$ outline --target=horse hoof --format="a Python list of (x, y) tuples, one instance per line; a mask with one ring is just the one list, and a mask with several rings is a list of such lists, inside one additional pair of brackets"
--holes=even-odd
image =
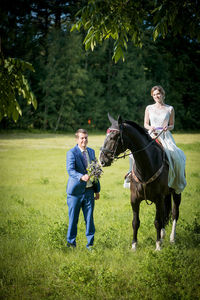
[(156, 249), (154, 250), (158, 251), (161, 251), (161, 243), (162, 242), (158, 241), (156, 243)]
[(131, 249), (132, 251), (136, 251), (137, 247), (137, 243), (136, 242), (132, 244), (132, 248)]

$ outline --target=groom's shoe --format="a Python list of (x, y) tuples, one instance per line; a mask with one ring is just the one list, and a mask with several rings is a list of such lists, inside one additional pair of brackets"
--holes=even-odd
[(87, 246), (86, 247), (88, 251), (93, 251), (94, 250), (93, 245), (89, 245)]
[(76, 244), (74, 244), (67, 242), (67, 247), (70, 248), (76, 248)]

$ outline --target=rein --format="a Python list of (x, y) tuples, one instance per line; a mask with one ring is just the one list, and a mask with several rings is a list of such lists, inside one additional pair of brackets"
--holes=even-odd
[[(116, 159), (125, 158), (127, 156), (131, 154), (133, 154), (141, 152), (147, 149), (163, 132), (164, 130), (163, 128), (162, 131), (154, 138), (152, 138), (152, 141), (146, 146), (140, 149), (133, 152), (132, 153), (129, 149), (130, 152), (127, 154), (126, 155), (124, 151), (124, 154), (122, 156), (118, 156), (114, 158)], [(121, 140), (123, 141), (122, 138)]]
[(154, 143), (155, 140), (163, 133), (164, 129), (162, 129), (160, 133), (154, 138), (152, 138), (152, 140), (149, 144), (142, 148), (133, 152), (132, 152), (129, 150), (128, 149), (129, 153), (126, 153), (126, 151), (124, 151), (124, 154), (120, 156), (117, 156), (115, 155), (119, 140), (121, 140), (122, 144), (123, 145), (122, 130), (114, 129), (109, 131), (113, 132), (111, 131), (116, 131), (120, 132), (120, 134), (113, 148), (115, 149), (111, 150), (101, 147), (100, 149), (103, 153), (107, 152), (112, 154), (114, 156), (111, 158), (118, 160), (116, 159), (126, 158), (124, 157), (131, 155), (129, 154), (133, 154), (141, 152), (145, 150), (153, 143)]
[[(154, 143), (157, 138), (163, 133), (164, 129), (162, 129), (160, 133), (154, 138), (152, 138), (152, 140), (149, 144), (142, 148), (133, 152), (132, 153), (129, 149), (129, 153), (125, 153), (126, 152), (125, 150), (123, 155), (119, 156), (117, 156), (115, 155), (119, 141), (120, 139), (123, 146), (124, 145), (123, 140), (121, 127), (120, 130), (116, 129), (111, 129), (110, 132), (114, 131), (118, 131), (120, 134), (113, 148), (113, 150), (111, 150), (101, 147), (100, 149), (105, 155), (105, 152), (110, 153), (112, 154), (112, 158), (115, 159), (120, 159), (130, 155), (131, 154), (133, 154), (141, 152), (145, 150), (153, 143)], [(152, 205), (153, 202), (149, 203), (148, 202), (146, 195), (146, 185), (152, 182), (158, 178), (162, 172), (164, 166), (165, 158), (165, 151), (163, 151), (163, 159), (162, 164), (158, 171), (149, 179), (145, 182), (139, 180), (137, 176), (135, 174), (133, 170), (133, 168), (131, 173), (133, 178), (137, 183), (142, 184), (143, 187), (145, 200), (148, 205)]]

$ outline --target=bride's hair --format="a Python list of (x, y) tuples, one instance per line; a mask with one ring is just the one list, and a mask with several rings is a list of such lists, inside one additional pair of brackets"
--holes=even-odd
[(165, 92), (163, 88), (161, 87), (163, 86), (158, 85), (153, 87), (152, 86), (151, 92), (151, 96), (153, 96), (153, 92), (156, 90), (157, 90), (162, 94), (163, 98), (164, 101), (165, 97)]

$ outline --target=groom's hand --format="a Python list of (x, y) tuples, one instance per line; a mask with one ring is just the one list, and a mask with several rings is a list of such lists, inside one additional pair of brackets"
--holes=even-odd
[(100, 198), (100, 193), (95, 193), (95, 195), (94, 199), (97, 200)]
[(90, 178), (88, 174), (86, 174), (82, 176), (81, 179), (83, 181), (87, 182)]

